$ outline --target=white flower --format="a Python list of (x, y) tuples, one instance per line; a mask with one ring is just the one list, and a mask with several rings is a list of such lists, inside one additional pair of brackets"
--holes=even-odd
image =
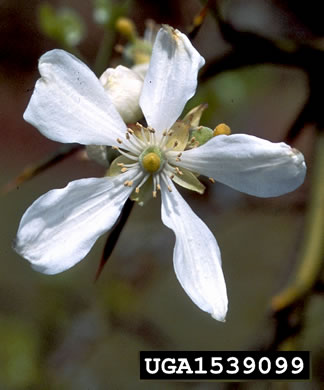
[[(66, 143), (75, 142), (86, 145), (110, 145), (119, 148), (121, 155), (114, 164), (122, 172), (115, 176), (77, 180), (70, 183), (64, 188), (50, 191), (34, 202), (25, 213), (20, 223), (15, 246), (16, 251), (31, 262), (36, 270), (49, 274), (61, 272), (73, 266), (85, 257), (97, 239), (114, 225), (126, 200), (132, 192), (140, 193), (151, 180), (153, 196), (160, 190), (162, 201), (162, 222), (175, 232), (176, 240), (173, 259), (176, 275), (182, 286), (196, 305), (220, 321), (224, 320), (227, 310), (227, 298), (219, 248), (213, 235), (202, 221), (191, 209), (181, 196), (174, 185), (173, 180), (186, 186), (192, 180), (199, 180), (190, 171), (212, 177), (240, 191), (261, 197), (275, 196), (294, 190), (303, 182), (306, 168), (302, 154), (283, 143), (274, 144), (256, 137), (244, 135), (216, 136), (202, 146), (189, 150), (183, 150), (186, 142), (180, 136), (177, 142), (169, 130), (180, 115), (186, 103), (194, 95), (197, 84), (197, 74), (204, 61), (185, 35), (169, 27), (164, 27), (159, 32), (155, 42), (151, 60), (140, 98), (140, 105), (149, 128), (139, 127), (134, 131), (128, 130), (100, 82), (87, 66), (71, 55), (61, 50), (53, 50), (42, 56), (39, 63), (39, 69), (42, 77), (38, 81), (24, 116), (25, 120), (37, 127), (42, 134), (53, 140)], [(194, 189), (200, 186), (194, 183)]]

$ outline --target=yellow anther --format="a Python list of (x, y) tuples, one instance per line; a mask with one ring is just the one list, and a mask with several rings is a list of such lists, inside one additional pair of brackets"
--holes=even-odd
[(117, 166), (122, 167), (124, 167), (124, 163), (117, 163)]
[(214, 184), (215, 182), (216, 181), (212, 178), (209, 178), (209, 181)]
[(125, 181), (124, 184), (124, 186), (128, 186), (129, 181)]
[(128, 182), (127, 186), (130, 187), (133, 185), (133, 181), (132, 180), (128, 181)]
[(136, 187), (135, 192), (136, 193), (138, 194), (140, 191), (140, 187)]
[(172, 188), (169, 186), (167, 187), (169, 192), (172, 192)]
[(122, 167), (124, 168), (121, 168), (121, 172), (123, 173), (127, 171), (128, 169), (126, 167)]
[(196, 138), (194, 137), (192, 137), (190, 141), (191, 144), (194, 144), (196, 142)]
[(183, 172), (177, 167), (175, 167), (175, 170), (177, 174), (182, 175), (183, 175)]
[(213, 132), (213, 136), (222, 135), (229, 135), (231, 134), (231, 130), (229, 126), (223, 123), (220, 123), (222, 124), (217, 125), (214, 130)]
[(161, 160), (159, 156), (155, 153), (154, 152), (150, 152), (143, 157), (142, 163), (143, 167), (147, 172), (152, 173), (153, 173), (158, 171), (161, 165)]
[(127, 129), (127, 130), (130, 134), (134, 134), (134, 131), (130, 128)]
[(122, 144), (122, 140), (119, 138), (117, 138), (117, 142), (120, 144)]
[(161, 191), (159, 190), (161, 190), (160, 184), (157, 184), (157, 190)]
[(120, 17), (116, 22), (116, 24), (115, 26), (117, 31), (118, 31), (126, 37), (131, 40), (135, 38), (136, 36), (136, 29), (134, 24), (132, 20), (129, 19), (124, 17)]
[(157, 196), (157, 192), (155, 191), (152, 192), (153, 198), (156, 198)]

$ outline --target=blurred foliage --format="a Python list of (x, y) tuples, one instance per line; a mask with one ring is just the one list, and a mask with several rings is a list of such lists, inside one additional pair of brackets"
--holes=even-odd
[(76, 46), (84, 39), (86, 32), (86, 26), (80, 15), (73, 8), (64, 7), (56, 9), (49, 3), (42, 3), (39, 8), (39, 23), (42, 33), (55, 41), (64, 48), (72, 48)]

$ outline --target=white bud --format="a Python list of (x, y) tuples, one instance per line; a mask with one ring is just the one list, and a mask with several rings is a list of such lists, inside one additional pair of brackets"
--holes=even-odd
[(109, 68), (101, 75), (100, 80), (117, 110), (126, 123), (134, 123), (142, 117), (142, 113), (139, 104), (139, 100), (143, 84), (143, 78), (136, 72), (126, 67), (120, 65), (115, 68)]

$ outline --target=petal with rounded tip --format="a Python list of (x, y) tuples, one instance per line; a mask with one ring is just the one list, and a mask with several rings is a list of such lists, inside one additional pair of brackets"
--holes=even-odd
[(134, 172), (127, 172), (116, 177), (94, 178), (83, 179), (70, 182), (65, 188), (52, 190), (42, 196), (33, 203), (24, 214), (20, 223), (14, 247), (18, 254), (30, 261), (33, 267), (40, 272), (47, 274), (55, 274), (71, 268), (85, 257), (99, 237), (111, 228), (117, 219), (127, 198), (133, 189), (123, 185), (124, 181), (134, 177)]
[(199, 69), (203, 66), (205, 62), (186, 36), (180, 32), (168, 26), (163, 26), (158, 33), (154, 45), (151, 59), (147, 73), (144, 80), (144, 84), (140, 100), (140, 104), (148, 125), (152, 127), (159, 132), (170, 128), (180, 116), (187, 101), (194, 95), (197, 85), (197, 77)]
[(44, 54), (39, 61), (39, 69), (41, 77), (37, 82), (28, 106), (24, 114), (24, 119), (38, 129), (43, 135), (52, 140), (64, 143), (78, 143), (86, 145), (117, 145), (116, 138), (121, 137), (126, 130), (126, 127), (97, 77), (83, 62), (63, 50), (55, 49)]
[(306, 166), (303, 155), (297, 150), (292, 148), (283, 142), (275, 143), (253, 136), (241, 134), (233, 135), (219, 135), (214, 137), (203, 145), (193, 149), (182, 152), (181, 160), (178, 165), (200, 174), (210, 177), (239, 191), (252, 195), (260, 197), (271, 197), (278, 196), (293, 191), (304, 182), (306, 171)]
[(209, 313), (216, 319), (220, 321), (225, 321), (228, 303), (225, 283), (221, 265), (221, 257), (219, 248), (215, 238), (204, 223), (191, 209), (176, 189), (174, 185), (171, 183), (172, 192), (169, 192), (164, 181), (161, 188), (162, 204), (162, 222), (175, 232), (176, 240), (173, 257), (175, 273), (179, 281), (186, 292), (195, 304), (201, 309)]

